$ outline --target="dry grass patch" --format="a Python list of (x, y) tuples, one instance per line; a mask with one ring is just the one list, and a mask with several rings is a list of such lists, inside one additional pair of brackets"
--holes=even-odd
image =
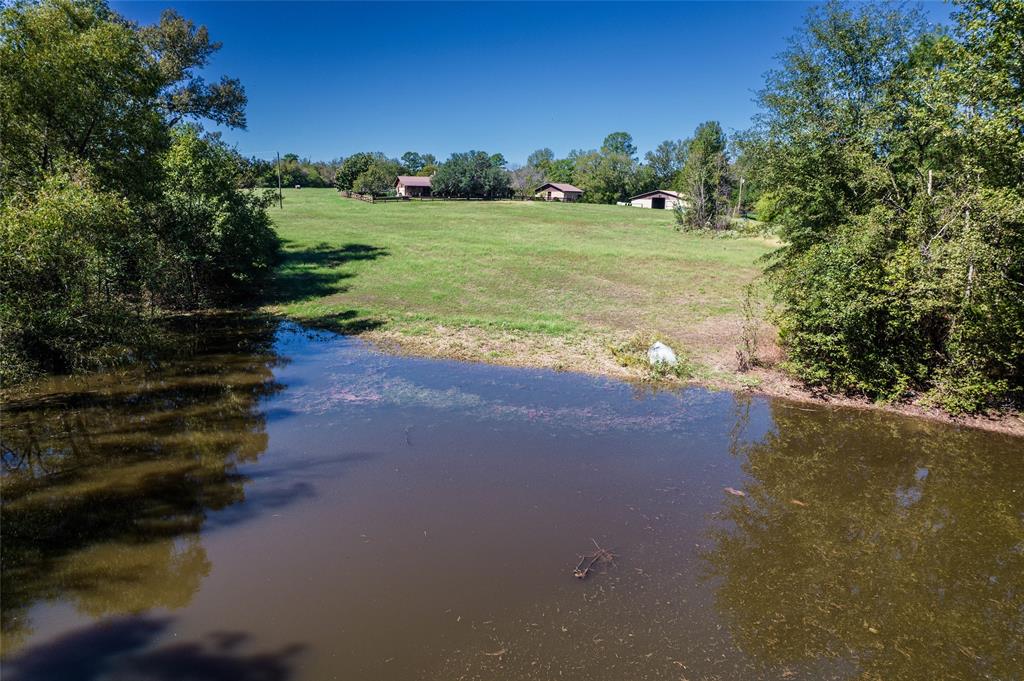
[(627, 379), (637, 379), (637, 372), (618, 363), (607, 348), (615, 342), (611, 336), (584, 334), (554, 335), (524, 331), (478, 327), (454, 327), (443, 325), (435, 325), (427, 329), (418, 328), (414, 331), (387, 328), (370, 331), (361, 336), (388, 350), (403, 352), (422, 356), (489, 363), (507, 366), (533, 367), (611, 376)]

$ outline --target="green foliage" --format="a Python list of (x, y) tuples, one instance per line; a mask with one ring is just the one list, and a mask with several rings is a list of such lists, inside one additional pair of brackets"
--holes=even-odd
[(665, 140), (653, 151), (646, 153), (645, 158), (648, 166), (653, 175), (653, 181), (657, 188), (666, 189), (672, 189), (678, 186), (678, 175), (686, 163), (689, 148), (690, 140)]
[(354, 180), (352, 190), (359, 193), (378, 195), (383, 195), (393, 191), (398, 173), (382, 164), (375, 163), (370, 166)]
[(210, 41), (206, 26), (198, 26), (169, 9), (164, 10), (157, 25), (140, 28), (137, 34), (156, 62), (161, 79), (159, 97), (160, 105), (168, 115), (170, 124), (174, 125), (186, 118), (207, 119), (229, 127), (246, 128), (245, 108), (247, 99), (239, 80), (225, 77), (215, 84), (207, 84), (203, 78), (195, 74), (195, 70), (205, 67), (213, 54), (220, 49), (222, 44)]
[[(387, 158), (382, 152), (360, 152), (347, 157), (338, 167), (335, 179), (336, 186), (340, 189), (358, 191), (364, 191), (357, 188), (357, 180), (362, 177), (361, 187), (374, 190), (365, 192), (382, 194), (393, 189), (395, 180), (399, 174), (404, 174), (410, 170), (397, 160)], [(390, 176), (385, 184), (381, 179), (386, 175)], [(433, 160), (432, 155), (427, 155), (427, 160)], [(420, 173), (427, 166), (420, 166)], [(374, 169), (372, 173), (366, 174), (370, 169)], [(425, 157), (420, 157), (421, 162)]]
[(573, 151), (570, 157), (574, 163), (572, 183), (584, 190), (583, 200), (592, 203), (613, 203), (624, 201), (632, 196), (655, 187), (655, 179), (652, 172), (645, 166), (639, 165), (634, 155), (635, 149), (629, 136), (625, 133), (613, 133), (606, 138), (600, 151)]
[(549, 148), (543, 148), (535, 151), (530, 154), (527, 159), (527, 166), (535, 168), (546, 174), (555, 160), (553, 151)]
[(376, 158), (383, 158), (383, 154), (364, 152), (359, 152), (348, 157), (343, 161), (337, 172), (336, 179), (336, 184), (339, 189), (350, 190), (353, 188), (356, 178), (368, 170), (370, 166)]
[(553, 182), (574, 183), (574, 164), (571, 158), (553, 160), (548, 166), (545, 175), (545, 180)]
[(437, 158), (432, 154), (429, 153), (420, 155), (422, 163), (418, 169), (414, 170), (410, 168), (407, 170), (418, 176), (431, 176), (436, 172), (437, 164)]
[(342, 163), (341, 160), (322, 162), (301, 158), (294, 154), (290, 153), (282, 156), (279, 163), (276, 158), (267, 160), (255, 158), (245, 160), (242, 169), (244, 175), (242, 181), (244, 186), (253, 187), (276, 188), (279, 180), (278, 173), (280, 172), (281, 187), (316, 187), (321, 188), (334, 186), (336, 175)]
[(787, 245), (774, 255), (770, 271), (780, 309), (780, 328), (793, 370), (810, 382), (887, 400), (924, 392), (951, 411), (974, 411), (1021, 396), (1024, 382), (1024, 96), (1020, 79), (1022, 12), (1017, 2), (961, 2), (955, 36), (927, 32), (918, 14), (890, 7), (830, 5), (810, 16), (805, 33), (783, 57), (783, 68), (771, 74), (760, 100), (765, 110), (748, 147), (763, 194), (758, 203), (759, 218), (776, 222)]
[(3, 179), (0, 212), (2, 354), (0, 380), (18, 380), (42, 371), (68, 371), (135, 357), (155, 339), (154, 317), (164, 308), (190, 309), (246, 296), (259, 289), (275, 262), (278, 245), (260, 194), (241, 191), (243, 161), (216, 137), (204, 137), (196, 126), (181, 121), (206, 118), (228, 126), (244, 126), (244, 93), (237, 81), (227, 79), (210, 86), (195, 74), (218, 48), (203, 28), (166, 11), (157, 25), (141, 28), (121, 18), (100, 2), (65, 0), (11, 3), (0, 12), (0, 138)]
[(638, 163), (637, 150), (631, 135), (625, 132), (615, 132), (606, 136), (600, 148), (595, 150), (573, 150), (567, 158), (556, 159), (550, 148), (538, 149), (529, 156), (523, 173), (531, 176), (540, 175), (542, 181), (572, 183), (585, 191), (582, 200), (591, 203), (611, 203), (622, 202), (633, 196), (653, 189), (678, 187), (678, 175), (687, 158), (689, 142), (667, 140), (645, 155), (645, 163)]
[(426, 164), (426, 162), (420, 153), (409, 151), (402, 155), (401, 160), (402, 164), (407, 168), (410, 173), (417, 174)]
[(684, 229), (723, 229), (728, 227), (728, 222), (724, 219), (728, 208), (728, 196), (730, 184), (729, 164), (726, 155), (727, 141), (720, 125), (713, 120), (699, 125), (687, 146), (686, 161), (679, 173), (678, 184), (688, 203), (677, 208), (677, 222)]
[(462, 153), (455, 153), (444, 163), (438, 167), (432, 182), (432, 193), (438, 196), (472, 198), (499, 198), (511, 196), (512, 191), (509, 175), (503, 168), (504, 159), (500, 154), (490, 155), (481, 151), (470, 151)]
[(606, 136), (602, 144), (601, 152), (606, 155), (619, 155), (631, 158), (635, 158), (637, 151), (636, 147), (630, 134), (625, 132), (613, 132)]
[(132, 231), (136, 219), (126, 200), (98, 188), (96, 178), (83, 166), (60, 170), (43, 178), (34, 193), (19, 194), (0, 205), (0, 282), (0, 325), (4, 346), (0, 358), (0, 377), (7, 381), (24, 379), (39, 371), (64, 371), (88, 367), (101, 361), (101, 350), (116, 345), (134, 345), (141, 342), (145, 327), (131, 321), (137, 316), (132, 297), (139, 289), (127, 276), (146, 255), (147, 243)]
[(272, 199), (269, 194), (239, 190), (238, 185), (239, 166), (235, 155), (215, 136), (203, 136), (197, 126), (183, 126), (172, 131), (172, 145), (163, 159), (164, 178), (159, 212), (155, 219), (158, 253), (150, 275), (150, 286), (164, 306), (189, 309), (231, 301), (259, 291), (272, 274), (278, 250), (277, 236), (265, 211)]
[(38, 3), (16, 2), (0, 11), (0, 142), (3, 146), (4, 195), (16, 189), (31, 189), (42, 177), (70, 158), (89, 161), (103, 185), (128, 193), (143, 193), (157, 171), (153, 152), (166, 143), (166, 129), (159, 105), (159, 94), (166, 81), (136, 32), (102, 5), (65, 0)]

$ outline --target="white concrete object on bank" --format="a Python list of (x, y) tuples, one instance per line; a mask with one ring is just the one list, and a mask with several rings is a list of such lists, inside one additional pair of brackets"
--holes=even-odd
[(648, 351), (648, 360), (651, 365), (666, 364), (672, 366), (676, 365), (678, 361), (676, 355), (672, 349), (659, 341), (651, 346)]

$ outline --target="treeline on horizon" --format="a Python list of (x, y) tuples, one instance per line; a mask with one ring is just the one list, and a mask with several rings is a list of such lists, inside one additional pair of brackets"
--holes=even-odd
[[(738, 195), (739, 181), (745, 171), (746, 161), (738, 148), (731, 144), (717, 121), (700, 124), (691, 138), (664, 141), (641, 158), (631, 135), (626, 132), (614, 132), (606, 136), (598, 149), (573, 150), (565, 158), (557, 158), (550, 148), (538, 149), (529, 155), (525, 164), (509, 164), (501, 153), (474, 151), (455, 153), (441, 163), (433, 154), (410, 151), (397, 158), (390, 158), (381, 152), (362, 152), (327, 162), (304, 159), (295, 154), (285, 154), (280, 160), (253, 158), (246, 159), (251, 186), (273, 188), (280, 182), (283, 187), (328, 187), (381, 196), (394, 194), (396, 178), (400, 175), (435, 176), (434, 193), (441, 196), (468, 197), (532, 196), (537, 187), (547, 182), (569, 183), (583, 189), (583, 202), (613, 204), (654, 189), (673, 190), (688, 196), (702, 196), (704, 176), (714, 175), (716, 197), (736, 210), (753, 208), (758, 197), (755, 186), (745, 186), (743, 196)], [(734, 205), (742, 198), (744, 207)]]
[[(641, 160), (631, 137), (622, 131), (608, 135), (599, 148), (557, 158), (546, 148), (531, 154), (524, 166), (510, 166), (501, 154), (471, 150), (443, 160), (413, 151), (397, 159), (366, 152), (323, 164), (285, 155), (282, 183), (387, 193), (399, 173), (430, 175), (440, 195), (496, 197), (528, 193), (545, 181), (568, 182), (583, 188), (585, 201), (612, 203), (653, 188), (680, 190), (689, 205), (677, 215), (679, 229), (709, 231), (728, 226), (742, 187), (743, 204), (771, 226), (783, 244), (764, 262), (787, 369), (810, 385), (884, 401), (914, 399), (957, 413), (1020, 405), (1024, 392), (1024, 4), (1018, 0), (957, 0), (950, 29), (928, 25), (920, 11), (905, 6), (831, 3), (811, 10), (759, 94), (760, 111), (752, 128), (728, 140), (716, 122), (703, 123), (688, 140), (665, 141)], [(240, 82), (229, 77), (210, 84), (198, 74), (220, 47), (202, 28), (168, 10), (155, 26), (139, 26), (92, 0), (20, 0), (0, 9), (0, 377), (5, 385), (42, 373), (84, 370), (139, 358), (156, 339), (155, 321), (169, 314), (256, 299), (274, 273), (280, 246), (267, 211), (269, 193), (251, 188), (277, 185), (277, 163), (244, 158), (200, 126), (203, 121), (244, 128), (246, 96)]]

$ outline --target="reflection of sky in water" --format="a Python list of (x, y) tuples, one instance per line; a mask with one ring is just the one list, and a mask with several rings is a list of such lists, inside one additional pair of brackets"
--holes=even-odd
[[(590, 376), (382, 355), (357, 339), (269, 324), (241, 338), (230, 335), (207, 354), (158, 370), (57, 381), (36, 405), (6, 410), (5, 465), (14, 470), (4, 487), (4, 645), (30, 644), (4, 663), (5, 680), (84, 678), (82, 664), (105, 665), (103, 679), (266, 678), (274, 662), (217, 648), (217, 641), (249, 636), (267, 651), (303, 641), (312, 653), (291, 678), (530, 678), (752, 678), (1019, 679), (1023, 652), (1021, 467), (1019, 441), (879, 414), (692, 389), (663, 392)], [(590, 536), (620, 554), (621, 565), (584, 583), (569, 576)], [(131, 630), (161, 639), (154, 648), (105, 648), (99, 638), (131, 643)], [(160, 609), (155, 616), (110, 618)]]
[[(676, 429), (708, 415), (702, 407), (715, 400), (731, 400), (731, 396), (710, 394), (694, 390), (663, 391), (656, 393), (613, 380), (555, 372), (444, 362), (451, 371), (438, 371), (438, 361), (379, 355), (357, 340), (332, 337), (318, 343), (297, 342), (295, 330), (287, 328), (279, 334), (278, 349), (291, 356), (313, 352), (317, 356), (290, 365), (279, 378), (290, 387), (276, 401), (272, 409), (322, 417), (360, 407), (387, 407), (425, 409), (478, 419), (532, 423), (540, 425), (584, 429), (591, 432)], [(292, 370), (301, 363), (303, 370)]]

